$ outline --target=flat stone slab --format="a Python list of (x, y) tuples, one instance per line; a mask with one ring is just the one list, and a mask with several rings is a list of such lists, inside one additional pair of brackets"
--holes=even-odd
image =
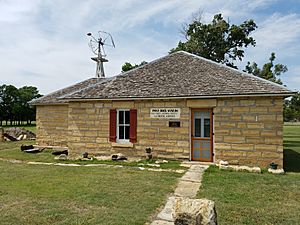
[(181, 180), (186, 181), (197, 182), (201, 182), (202, 178), (202, 173), (201, 173), (197, 171), (187, 171), (183, 176), (181, 179)]
[(174, 196), (170, 196), (172, 197), (169, 197), (166, 204), (165, 205), (165, 206), (161, 212), (157, 215), (157, 219), (162, 220), (169, 221), (173, 221), (174, 223), (174, 220), (173, 215), (175, 211), (174, 210), (174, 206), (176, 202), (176, 197)]
[(152, 222), (151, 225), (174, 225), (174, 222), (167, 221), (161, 220), (156, 220)]
[(199, 182), (181, 181), (180, 181), (176, 189), (175, 190), (174, 195), (176, 196), (183, 197), (194, 198), (196, 195), (200, 187), (201, 183)]
[(38, 162), (29, 162), (26, 164), (37, 165), (52, 165), (55, 163)]
[(56, 166), (61, 166), (74, 167), (79, 167), (82, 165), (76, 164), (70, 164), (58, 163), (54, 163), (56, 164), (52, 164)]
[(210, 166), (204, 165), (192, 165), (189, 170), (190, 171), (196, 171), (201, 172), (201, 173), (209, 167)]

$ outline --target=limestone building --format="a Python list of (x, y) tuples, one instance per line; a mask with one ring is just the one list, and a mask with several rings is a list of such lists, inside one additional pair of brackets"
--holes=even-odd
[(263, 79), (239, 71), (189, 53), (181, 51), (155, 60), (145, 65), (113, 77), (105, 78), (92, 78), (50, 94), (33, 101), (32, 104), (37, 106), (37, 144), (44, 146), (64, 146), (68, 147), (70, 154), (75, 155), (85, 152), (96, 155), (109, 155), (120, 152), (130, 156), (144, 156), (146, 147), (151, 147), (154, 155), (160, 158), (181, 159), (214, 162), (221, 160), (233, 161), (242, 165), (254, 165), (266, 167), (272, 162), (278, 163), (282, 167), (283, 159), (283, 98), (294, 94), (284, 87)]

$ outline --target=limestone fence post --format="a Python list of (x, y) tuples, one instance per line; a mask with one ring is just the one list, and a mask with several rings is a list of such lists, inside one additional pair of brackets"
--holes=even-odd
[(2, 127), (0, 127), (0, 142), (3, 142), (4, 140), (4, 131)]

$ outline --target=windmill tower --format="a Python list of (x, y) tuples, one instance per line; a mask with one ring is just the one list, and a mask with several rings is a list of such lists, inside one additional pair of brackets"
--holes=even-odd
[(97, 56), (95, 57), (91, 57), (91, 59), (97, 63), (96, 72), (96, 78), (104, 78), (105, 76), (103, 63), (109, 61), (105, 58), (106, 56), (106, 54), (104, 49), (104, 45), (110, 46), (115, 48), (115, 45), (112, 37), (111, 34), (108, 33), (104, 31), (98, 31), (98, 38), (96, 38), (90, 33), (86, 34), (91, 38), (89, 42), (89, 46), (94, 54)]

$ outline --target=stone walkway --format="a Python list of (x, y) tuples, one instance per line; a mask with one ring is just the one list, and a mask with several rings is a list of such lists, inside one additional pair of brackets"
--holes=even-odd
[(191, 166), (187, 172), (180, 178), (177, 187), (172, 195), (168, 198), (166, 203), (164, 207), (161, 212), (160, 211), (156, 218), (151, 224), (152, 225), (174, 225), (175, 218), (172, 216), (174, 215), (176, 199), (179, 198), (195, 198), (200, 187), (201, 186), (202, 176), (204, 172), (208, 167), (208, 165), (191, 165)]

